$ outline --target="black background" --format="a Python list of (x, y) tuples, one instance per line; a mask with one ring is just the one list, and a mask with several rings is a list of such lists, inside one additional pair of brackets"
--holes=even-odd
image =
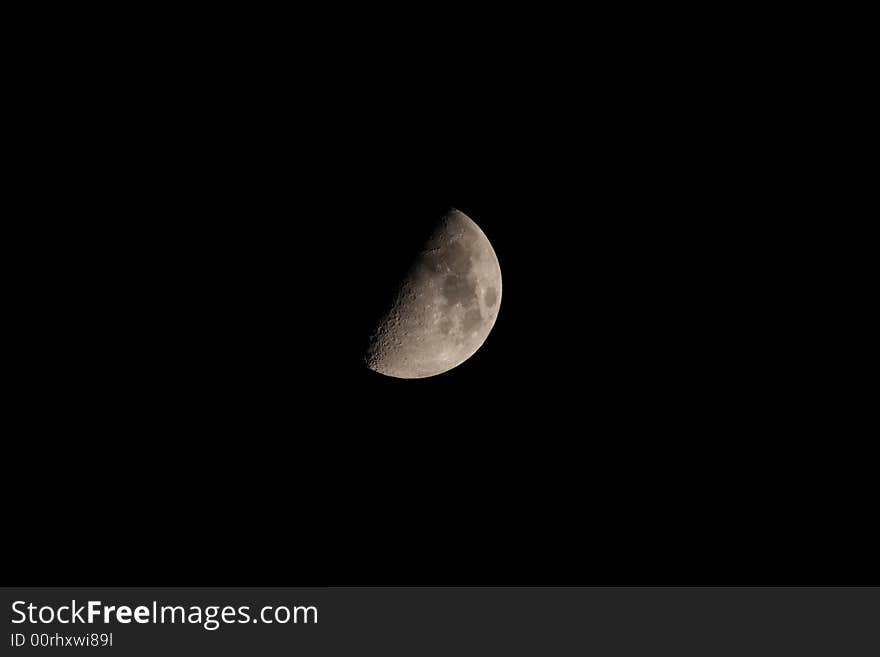
[[(812, 331), (821, 318), (802, 311), (817, 284), (801, 259), (821, 211), (787, 161), (796, 145), (779, 134), (788, 117), (759, 79), (744, 86), (722, 55), (705, 60), (663, 41), (621, 43), (566, 31), (537, 43), (510, 37), (501, 49), (477, 49), (472, 33), (443, 36), (434, 60), (374, 40), (345, 54), (276, 38), (175, 49), (148, 40), (124, 49), (127, 32), (109, 44), (78, 43), (64, 55), (32, 52), (15, 135), (22, 141), (9, 202), (12, 293), (15, 371), (9, 404), (20, 414), (6, 440), (7, 571), (17, 585), (850, 584), (870, 581), (865, 462), (840, 401), (830, 393)], [(368, 334), (422, 235), (452, 206), (479, 223), (498, 253), (505, 284), (498, 322), (482, 349), (461, 367), (433, 379), (401, 382), (372, 373), (360, 363)]]

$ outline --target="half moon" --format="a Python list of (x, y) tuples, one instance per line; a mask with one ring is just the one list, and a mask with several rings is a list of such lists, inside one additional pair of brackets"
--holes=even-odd
[(493, 327), (499, 311), (502, 289), (500, 266), (490, 242), (474, 221), (458, 210), (451, 210), (442, 219), (430, 237), (405, 278), (388, 313), (383, 318), (371, 339), (366, 358), (368, 368), (385, 375), (409, 379), (430, 377), (450, 370), (471, 357), (482, 345)]

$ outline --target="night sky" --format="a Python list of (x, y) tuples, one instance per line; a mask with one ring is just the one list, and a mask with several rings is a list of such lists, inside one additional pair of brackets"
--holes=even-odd
[[(827, 478), (854, 466), (846, 450), (834, 448), (835, 409), (814, 402), (820, 376), (810, 360), (794, 307), (807, 292), (785, 263), (798, 233), (748, 141), (757, 134), (693, 106), (688, 81), (620, 85), (609, 72), (582, 79), (573, 70), (516, 68), (514, 73), (432, 84), (350, 85), (299, 79), (282, 89), (249, 79), (248, 95), (216, 97), (234, 81), (157, 88), (154, 104), (120, 102), (98, 114), (85, 102), (108, 90), (101, 80), (77, 80), (62, 123), (45, 121), (28, 162), (21, 163), (27, 207), (16, 224), (15, 250), (24, 263), (12, 281), (24, 304), (14, 320), (24, 329), (14, 348), (27, 361), (9, 401), (28, 417), (4, 460), (18, 554), (9, 565), (40, 563), (20, 571), (55, 584), (296, 585), (373, 584), (844, 584), (859, 581), (865, 550), (864, 477), (852, 476), (845, 490)], [(452, 206), (472, 217), (489, 237), (499, 259), (505, 289), (497, 323), (481, 350), (447, 374), (413, 382), (371, 373), (361, 362), (369, 333), (425, 232)], [(806, 421), (827, 447), (809, 447), (801, 426)]]

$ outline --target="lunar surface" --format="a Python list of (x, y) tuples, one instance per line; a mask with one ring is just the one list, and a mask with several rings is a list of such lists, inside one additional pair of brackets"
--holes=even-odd
[(409, 379), (430, 377), (447, 371), (459, 365), (473, 355), (482, 345), (493, 327), (500, 307), (502, 288), (500, 267), (493, 248), (484, 233), (468, 216), (457, 210), (451, 210), (441, 221), (425, 245), (403, 282), (389, 311), (381, 321), (371, 340), (366, 359), (369, 368), (384, 375)]

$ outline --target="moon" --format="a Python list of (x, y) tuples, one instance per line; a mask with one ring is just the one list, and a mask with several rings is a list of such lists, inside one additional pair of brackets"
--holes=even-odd
[(426, 243), (400, 286), (394, 301), (371, 338), (366, 357), (366, 366), (379, 373), (396, 378), (413, 379), (431, 377), (452, 369), (471, 357), (483, 344), (493, 327), (500, 307), (502, 288), (501, 272), (497, 257), (487, 237), (474, 221), (460, 211), (453, 209), (444, 216)]

